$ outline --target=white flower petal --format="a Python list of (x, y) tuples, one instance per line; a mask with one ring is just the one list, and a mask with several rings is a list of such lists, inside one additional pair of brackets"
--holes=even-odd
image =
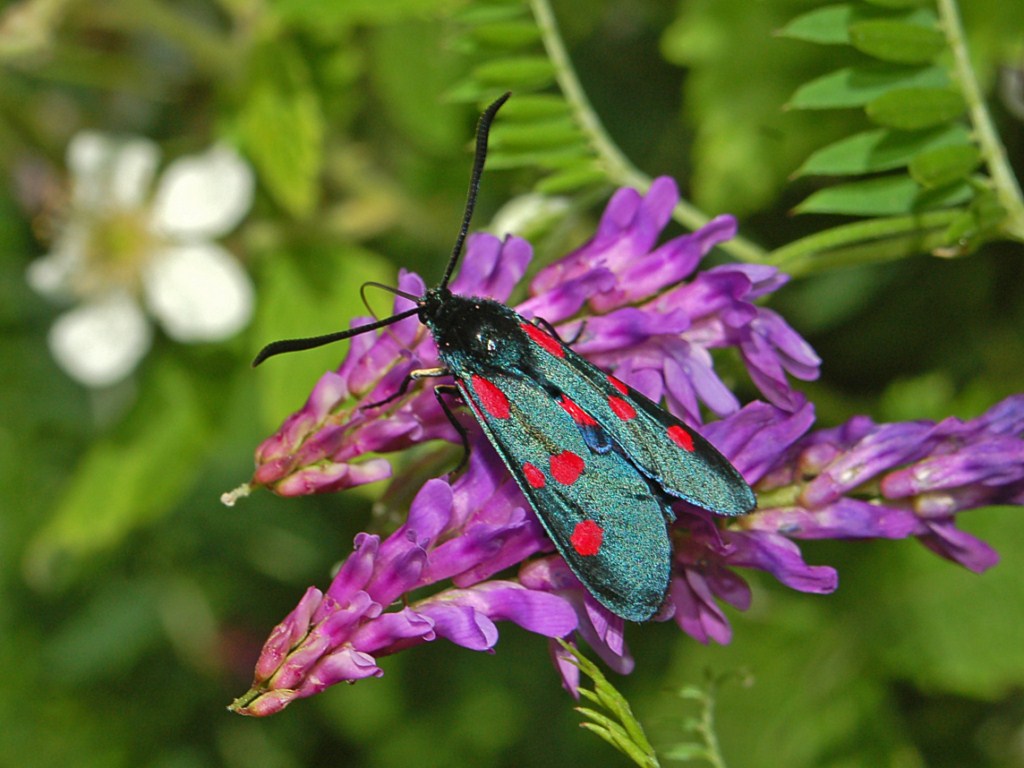
[(248, 323), (253, 311), (253, 287), (248, 275), (234, 257), (219, 245), (205, 242), (164, 249), (148, 265), (143, 277), (148, 306), (170, 337), (183, 342), (217, 341), (232, 336)]
[(57, 251), (37, 259), (29, 264), (26, 270), (26, 279), (31, 288), (43, 296), (56, 299), (66, 295), (65, 288), (69, 281), (71, 266), (65, 252)]
[(33, 261), (26, 270), (26, 278), (29, 285), (39, 294), (56, 301), (65, 301), (74, 297), (74, 281), (85, 265), (87, 244), (90, 232), (88, 227), (71, 220), (61, 230), (50, 253)]
[(199, 239), (219, 236), (227, 233), (236, 226), (250, 209), (254, 192), (254, 179), (251, 167), (232, 149), (225, 146), (217, 146), (200, 155), (185, 157), (175, 161), (166, 169), (160, 180), (153, 204), (154, 228), (165, 235)]
[(131, 373), (150, 347), (152, 331), (142, 311), (130, 297), (118, 293), (99, 302), (84, 304), (60, 316), (51, 328), (48, 339), (51, 351), (60, 366), (71, 376), (87, 386), (102, 387), (116, 383)]
[(26, 279), (30, 287), (41, 295), (56, 301), (67, 300), (73, 297), (72, 284), (74, 275), (81, 267), (84, 254), (83, 233), (79, 227), (68, 226), (61, 234), (60, 239), (52, 252), (31, 262), (26, 269)]
[(74, 136), (68, 146), (68, 163), (74, 178), (74, 202), (85, 209), (138, 208), (143, 204), (152, 183), (160, 155), (159, 149), (155, 143), (142, 137), (116, 137), (92, 131), (82, 131)]

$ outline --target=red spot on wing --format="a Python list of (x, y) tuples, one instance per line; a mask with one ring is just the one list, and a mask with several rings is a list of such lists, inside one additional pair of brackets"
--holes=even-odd
[(577, 553), (583, 556), (592, 556), (598, 553), (602, 545), (604, 532), (601, 526), (592, 520), (588, 519), (578, 523), (570, 537), (570, 542)]
[(527, 462), (522, 465), (523, 473), (529, 485), (534, 488), (543, 488), (546, 483), (545, 478), (541, 470), (531, 463)]
[(551, 475), (561, 484), (568, 486), (573, 484), (583, 472), (585, 464), (583, 458), (572, 452), (567, 450), (550, 457), (550, 465)]
[(633, 419), (636, 415), (636, 410), (628, 401), (622, 398), (613, 395), (608, 397), (608, 402), (611, 409), (622, 421)]
[(520, 324), (522, 328), (532, 340), (548, 352), (553, 355), (560, 358), (564, 358), (565, 352), (560, 342), (548, 334), (532, 323), (524, 322)]
[(597, 422), (577, 404), (566, 395), (563, 394), (560, 403), (562, 407), (573, 419), (578, 425), (588, 427), (596, 426)]
[(494, 418), (507, 419), (510, 415), (510, 408), (508, 398), (496, 385), (481, 376), (474, 374), (471, 378), (473, 389), (485, 411)]
[(614, 376), (608, 375), (607, 379), (609, 383), (623, 395), (628, 395), (629, 393), (628, 387), (621, 381)]
[(678, 425), (673, 425), (667, 429), (667, 434), (672, 441), (681, 448), (689, 452), (694, 451), (694, 444), (692, 436), (682, 427)]

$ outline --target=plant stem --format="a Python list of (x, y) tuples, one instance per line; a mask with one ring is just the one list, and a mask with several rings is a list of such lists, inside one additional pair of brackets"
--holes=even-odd
[(1024, 199), (1019, 185), (1008, 162), (1005, 149), (996, 131), (985, 103), (968, 54), (965, 38), (956, 0), (937, 0), (940, 22), (949, 47), (953, 54), (955, 74), (968, 107), (971, 122), (1001, 205), (1006, 210), (1007, 218), (1002, 228), (1009, 236), (1024, 241)]
[[(610, 177), (617, 184), (635, 187), (645, 193), (652, 183), (651, 178), (636, 168), (617, 146), (607, 133), (588, 99), (577, 77), (570, 58), (565, 48), (553, 13), (548, 0), (530, 0), (531, 8), (549, 58), (555, 67), (557, 82), (575, 118)], [(766, 254), (763, 248), (741, 237), (737, 237), (719, 246), (741, 261), (764, 262)], [(711, 217), (682, 199), (673, 209), (673, 219), (692, 230), (707, 224)]]
[(714, 718), (715, 696), (717, 692), (717, 681), (715, 681), (703, 703), (701, 719), (699, 729), (705, 740), (708, 752), (707, 757), (713, 768), (726, 768), (726, 764), (723, 758), (715, 729)]
[(942, 233), (959, 214), (958, 210), (939, 210), (920, 214), (867, 220), (831, 228), (802, 238), (772, 251), (767, 258), (768, 263), (793, 276), (809, 274), (823, 269), (890, 260), (929, 250), (942, 244), (941, 238), (936, 239), (935, 233)]

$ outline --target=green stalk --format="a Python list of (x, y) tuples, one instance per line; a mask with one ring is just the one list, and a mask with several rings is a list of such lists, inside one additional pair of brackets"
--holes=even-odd
[(969, 58), (961, 20), (955, 0), (937, 0), (940, 23), (953, 56), (955, 74), (967, 105), (970, 119), (999, 201), (1008, 214), (1003, 229), (1007, 235), (1024, 242), (1024, 196), (1008, 162), (1005, 149), (994, 127)]
[(805, 275), (828, 268), (891, 260), (916, 253), (925, 252), (942, 244), (941, 239), (935, 241), (934, 232), (942, 233), (959, 214), (959, 210), (941, 210), (919, 214), (861, 221), (828, 229), (802, 238), (770, 252), (767, 262), (792, 275)]
[(933, 251), (942, 247), (946, 242), (946, 227), (928, 230), (918, 230), (875, 241), (858, 242), (848, 246), (826, 251), (808, 252), (779, 264), (780, 270), (794, 277), (799, 277), (849, 267), (893, 261)]

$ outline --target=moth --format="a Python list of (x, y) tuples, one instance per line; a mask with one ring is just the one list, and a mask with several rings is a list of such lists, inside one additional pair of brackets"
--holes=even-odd
[(384, 327), (414, 315), (428, 328), (436, 344), (441, 366), (412, 372), (396, 397), (414, 380), (450, 375), (455, 384), (435, 386), (436, 397), (468, 446), (465, 433), (444, 399), (452, 394), (467, 406), (516, 482), (557, 549), (586, 589), (607, 609), (626, 620), (640, 622), (654, 617), (665, 601), (672, 569), (671, 502), (680, 499), (724, 517), (748, 514), (757, 505), (753, 491), (731, 463), (693, 429), (637, 391), (580, 357), (543, 319), (528, 320), (494, 299), (454, 295), (448, 287), (461, 255), (475, 205), (486, 156), (490, 125), (510, 94), (503, 94), (483, 112), (477, 128), (476, 151), (462, 224), (440, 282), (420, 297), (408, 295), (415, 307), (375, 322), (322, 336), (273, 342), (258, 353), (253, 366), (279, 353), (313, 348)]

